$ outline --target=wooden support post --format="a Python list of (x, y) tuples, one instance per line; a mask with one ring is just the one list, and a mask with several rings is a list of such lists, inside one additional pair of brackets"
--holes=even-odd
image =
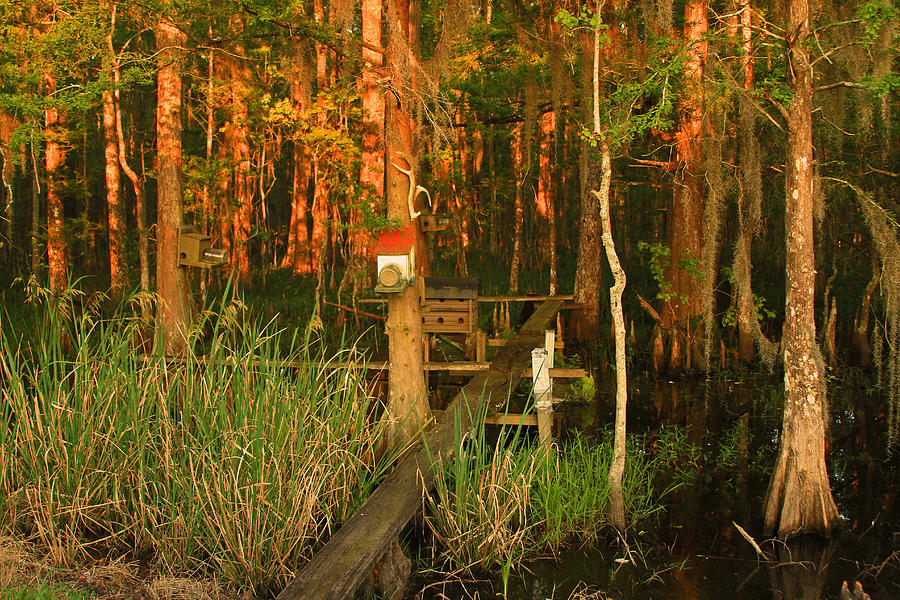
[(483, 331), (479, 330), (475, 332), (476, 340), (476, 362), (486, 362), (487, 342), (487, 334)]
[(547, 368), (551, 370), (554, 366), (554, 360), (556, 344), (556, 334), (554, 330), (550, 329), (545, 331), (545, 342), (544, 347), (548, 352), (548, 361)]
[(545, 331), (545, 343), (549, 343), (551, 349), (549, 353), (546, 347), (532, 349), (532, 370), (533, 374), (535, 406), (538, 417), (539, 440), (543, 448), (550, 450), (552, 442), (552, 381), (550, 377), (549, 370), (552, 363), (552, 355), (555, 339), (552, 331)]
[(552, 448), (552, 430), (553, 412), (552, 401), (548, 399), (541, 400), (536, 403), (537, 421), (539, 436), (539, 441), (542, 447), (549, 452)]

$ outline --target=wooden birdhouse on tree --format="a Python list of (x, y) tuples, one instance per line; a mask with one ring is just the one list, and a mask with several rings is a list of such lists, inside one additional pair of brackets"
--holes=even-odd
[(414, 225), (409, 225), (402, 229), (383, 232), (379, 237), (374, 252), (377, 258), (377, 283), (374, 290), (379, 293), (401, 293), (413, 282), (415, 275), (415, 258), (416, 230)]

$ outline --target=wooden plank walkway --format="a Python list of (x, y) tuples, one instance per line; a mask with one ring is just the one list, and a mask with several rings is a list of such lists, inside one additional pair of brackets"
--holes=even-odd
[(493, 399), (499, 403), (504, 402), (520, 380), (526, 367), (530, 365), (532, 348), (543, 346), (545, 329), (564, 303), (560, 300), (545, 301), (527, 321), (519, 333), (501, 349), (489, 369), (480, 372), (455, 397), (436, 425), (425, 433), (424, 442), (417, 442), (363, 505), (315, 555), (292, 582), (278, 595), (277, 600), (344, 600), (350, 598), (363, 582), (392, 540), (396, 539), (401, 530), (421, 507), (423, 488), (431, 488), (435, 476), (434, 463), (437, 456), (451, 454), (456, 444), (456, 426), (466, 431), (471, 423), (471, 416)]

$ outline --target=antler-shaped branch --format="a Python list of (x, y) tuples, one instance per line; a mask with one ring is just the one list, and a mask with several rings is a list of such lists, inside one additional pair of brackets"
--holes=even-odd
[[(409, 210), (410, 220), (414, 220), (421, 215), (421, 211), (415, 211), (414, 204), (415, 198), (421, 193), (425, 193), (431, 206), (431, 199), (428, 190), (422, 186), (416, 184), (415, 177), (411, 169), (407, 170), (396, 163), (391, 163), (397, 170), (406, 175), (409, 179), (408, 210)], [(400, 157), (405, 158), (405, 154), (397, 153)]]

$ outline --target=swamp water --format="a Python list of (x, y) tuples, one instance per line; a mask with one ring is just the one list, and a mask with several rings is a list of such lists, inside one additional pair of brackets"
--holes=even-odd
[[(885, 404), (859, 380), (832, 384), (830, 391), (831, 425), (829, 445), (829, 474), (845, 526), (830, 542), (802, 539), (788, 545), (762, 539), (760, 524), (763, 499), (777, 449), (777, 437), (781, 419), (781, 394), (777, 378), (747, 382), (719, 379), (670, 381), (641, 378), (631, 380), (628, 432), (641, 437), (644, 452), (671, 456), (671, 467), (662, 477), (682, 484), (662, 500), (665, 509), (629, 530), (628, 546), (600, 544), (567, 550), (550, 559), (528, 562), (514, 567), (506, 582), (506, 596), (511, 599), (617, 598), (680, 599), (839, 599), (842, 581), (860, 580), (873, 600), (900, 599), (900, 514), (896, 500), (898, 489), (898, 458), (885, 451)], [(597, 436), (613, 422), (614, 377), (608, 372), (594, 377), (598, 383), (594, 403), (568, 403), (557, 409), (565, 414), (566, 429)], [(409, 593), (416, 598), (490, 598), (503, 596), (504, 584), (500, 577), (486, 575), (484, 580), (456, 581), (425, 573), (414, 580)], [(734, 524), (741, 526), (768, 557), (764, 560)]]

